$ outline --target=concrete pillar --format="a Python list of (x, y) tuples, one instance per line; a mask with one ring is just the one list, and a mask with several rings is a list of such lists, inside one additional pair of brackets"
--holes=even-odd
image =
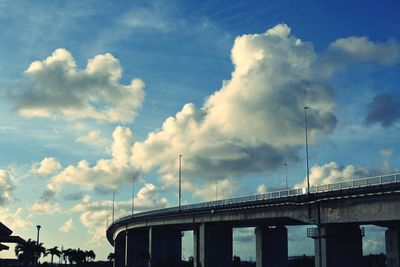
[(255, 229), (256, 241), (256, 267), (288, 267), (288, 240), (287, 227), (279, 226), (274, 228), (270, 227), (258, 227)]
[(386, 251), (387, 267), (400, 267), (400, 229), (398, 228), (396, 229), (389, 229), (385, 231)]
[(117, 267), (124, 267), (125, 265), (125, 231), (120, 233), (119, 233), (115, 240), (114, 241), (114, 251), (115, 257), (114, 266)]
[(341, 225), (327, 225), (319, 228), (319, 234), (315, 237), (315, 267), (363, 267), (362, 242), (362, 236), (361, 231), (358, 225), (346, 224)]
[(127, 250), (126, 248), (127, 254), (127, 267), (140, 267), (147, 266), (148, 261), (150, 256), (149, 253), (149, 229), (134, 229), (128, 231), (127, 242)]
[(230, 225), (218, 223), (203, 223), (194, 232), (194, 255), (195, 267), (231, 267), (233, 254), (232, 249), (232, 228)]
[(182, 234), (180, 230), (177, 230), (172, 227), (150, 227), (149, 234), (149, 249), (151, 265), (153, 267), (168, 267), (177, 266), (181, 262), (182, 244)]
[(199, 255), (200, 251), (199, 232), (199, 227), (196, 227), (193, 231), (194, 253), (194, 258), (193, 267), (201, 267)]

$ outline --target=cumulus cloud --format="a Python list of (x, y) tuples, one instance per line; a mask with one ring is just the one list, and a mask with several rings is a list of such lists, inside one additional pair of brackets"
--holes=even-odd
[(328, 52), (333, 54), (333, 55), (341, 60), (357, 62), (374, 62), (385, 65), (394, 64), (400, 62), (400, 44), (398, 40), (393, 39), (386, 42), (374, 42), (370, 40), (366, 37), (348, 37), (346, 38), (341, 38), (330, 44)]
[(263, 194), (267, 192), (267, 188), (265, 184), (262, 184), (258, 186), (257, 189), (257, 194)]
[(255, 228), (253, 227), (249, 227), (245, 228), (238, 228), (234, 229), (234, 241), (239, 242), (246, 242), (244, 243), (250, 242), (254, 242), (255, 238)]
[(11, 175), (9, 171), (5, 170), (0, 170), (0, 206), (2, 206), (13, 200), (13, 192), (15, 188), (11, 178)]
[(164, 182), (172, 184), (176, 179), (177, 155), (184, 154), (184, 170), (185, 176), (211, 179), (216, 176), (221, 177), (237, 176), (254, 172), (264, 172), (276, 169), (282, 162), (298, 160), (298, 152), (302, 147), (303, 142), (304, 122), (303, 112), (304, 106), (310, 106), (309, 125), (311, 142), (315, 142), (318, 135), (331, 132), (336, 124), (336, 119), (332, 111), (335, 99), (327, 80), (319, 78), (319, 71), (313, 67), (318, 57), (311, 43), (304, 42), (290, 34), (291, 30), (286, 24), (280, 24), (262, 34), (243, 35), (236, 38), (231, 54), (234, 69), (230, 80), (224, 82), (223, 86), (206, 100), (202, 108), (198, 108), (191, 104), (187, 104), (173, 117), (169, 117), (163, 124), (161, 129), (150, 133), (145, 141), (134, 143), (132, 159), (135, 165), (147, 170), (158, 168), (163, 177)]
[(71, 232), (75, 227), (73, 223), (72, 218), (71, 218), (65, 222), (59, 229), (59, 231), (66, 233)]
[(85, 160), (81, 160), (76, 166), (70, 165), (54, 176), (53, 176), (48, 184), (48, 190), (54, 192), (59, 191), (63, 184), (69, 184), (78, 185), (87, 190), (92, 190), (97, 185), (101, 185), (107, 188), (116, 189), (123, 183), (129, 181), (135, 173), (135, 170), (130, 161), (131, 153), (131, 147), (133, 142), (132, 137), (132, 132), (127, 128), (121, 127), (117, 127), (113, 133), (113, 142), (111, 150), (111, 159), (99, 159), (96, 164), (92, 166)]
[(15, 210), (10, 210), (6, 208), (2, 207), (0, 207), (0, 214), (1, 222), (8, 226), (13, 231), (14, 231), (18, 232), (31, 226), (32, 226), (32, 223), (28, 220), (23, 218), (24, 209), (20, 208), (19, 208)]
[[(94, 166), (83, 160), (75, 166), (69, 166), (52, 178), (48, 186), (49, 190), (57, 191), (63, 183), (76, 184), (89, 189), (98, 188), (102, 190), (114, 189), (126, 182), (139, 170), (146, 172), (157, 170), (165, 186), (171, 186), (176, 184), (178, 173), (178, 155), (183, 154), (183, 174), (189, 187), (197, 184), (195, 179), (203, 179), (206, 183), (218, 177), (234, 178), (254, 173), (264, 173), (273, 171), (285, 162), (299, 161), (299, 153), (303, 148), (304, 136), (304, 106), (310, 106), (307, 114), (310, 145), (314, 144), (321, 135), (329, 134), (335, 128), (337, 121), (333, 109), (336, 101), (329, 83), (334, 71), (321, 74), (321, 64), (330, 64), (333, 70), (337, 70), (338, 62), (328, 56), (338, 52), (351, 54), (352, 39), (339, 40), (319, 54), (314, 49), (312, 43), (304, 41), (292, 35), (291, 30), (286, 24), (280, 24), (261, 34), (250, 34), (237, 37), (231, 51), (231, 57), (234, 67), (231, 78), (223, 83), (222, 87), (206, 99), (200, 108), (191, 103), (185, 104), (179, 112), (165, 120), (160, 129), (150, 132), (145, 140), (133, 142), (131, 130), (118, 126), (113, 134), (113, 140), (111, 159), (100, 159)], [(364, 52), (363, 56), (354, 56), (354, 60), (340, 63), (344, 65), (365, 60), (375, 60), (378, 56), (364, 56), (369, 52)], [(379, 51), (386, 49), (384, 44), (363, 40), (371, 47), (381, 47)], [(365, 49), (372, 54), (375, 48)], [(387, 59), (376, 63), (393, 62)], [(398, 51), (395, 44), (392, 51)]]
[(217, 198), (219, 199), (223, 199), (231, 197), (234, 193), (234, 182), (231, 182), (233, 181), (226, 179), (222, 179), (224, 180), (212, 181), (208, 182), (205, 184), (201, 186), (196, 186), (196, 190), (193, 190), (194, 194), (195, 197), (199, 197), (204, 201), (213, 201)]
[(88, 61), (85, 69), (81, 70), (77, 69), (76, 63), (70, 52), (65, 49), (59, 48), (45, 60), (32, 62), (25, 73), (30, 79), (29, 89), (15, 96), (16, 107), (21, 116), (32, 117), (40, 116), (53, 118), (62, 117), (69, 119), (92, 118), (100, 121), (121, 122), (132, 122), (136, 115), (136, 110), (141, 107), (144, 97), (144, 83), (139, 79), (133, 79), (130, 85), (123, 85), (119, 83), (122, 73), (122, 69), (117, 59), (109, 53), (98, 55)]
[(32, 204), (30, 211), (34, 214), (52, 214), (59, 213), (61, 210), (58, 204), (59, 203), (57, 203), (53, 201), (49, 201), (40, 199)]
[(366, 122), (369, 124), (377, 123), (384, 127), (389, 127), (391, 126), (400, 120), (400, 97), (398, 96), (386, 93), (382, 93), (375, 96), (372, 101), (368, 105), (368, 112), (366, 118)]
[[(110, 213), (111, 215), (112, 202), (108, 200), (106, 201), (99, 201), (93, 202), (89, 196), (86, 196), (81, 203), (74, 206), (70, 211), (81, 213), (79, 220), (88, 230), (90, 237), (89, 243), (100, 245), (106, 243), (104, 234), (106, 227), (106, 222), (111, 223)], [(147, 183), (137, 193), (134, 200), (135, 206), (135, 213), (151, 209), (156, 209), (168, 207), (168, 200), (160, 195), (164, 192), (153, 184)], [(115, 219), (131, 213), (131, 200), (126, 201), (115, 202)]]
[(44, 176), (50, 175), (54, 174), (61, 169), (61, 165), (58, 160), (53, 157), (47, 157), (43, 159), (38, 166), (33, 166), (31, 170), (31, 174), (32, 173)]
[(388, 172), (392, 170), (392, 168), (390, 166), (389, 160), (392, 156), (394, 152), (394, 150), (392, 149), (381, 149), (379, 152), (383, 160), (382, 165), (384, 171)]
[[(353, 165), (341, 166), (335, 162), (331, 162), (323, 165), (315, 165), (311, 168), (310, 173), (310, 186), (316, 185), (329, 184), (342, 181), (347, 181), (370, 176), (375, 175), (375, 172), (368, 169), (369, 168)], [(306, 177), (302, 183), (295, 186), (296, 187), (303, 187), (307, 186), (307, 182)]]
[(107, 144), (108, 142), (108, 140), (104, 138), (99, 130), (91, 130), (93, 131), (89, 131), (86, 135), (81, 136), (75, 140), (78, 142), (83, 143), (91, 145), (99, 146), (103, 146)]

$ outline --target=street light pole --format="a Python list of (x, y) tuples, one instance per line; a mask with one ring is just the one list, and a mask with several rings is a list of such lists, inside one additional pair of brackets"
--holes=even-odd
[[(39, 247), (39, 235), (41, 226), (39, 225), (36, 226), (37, 230), (37, 244)], [(38, 254), (36, 260), (36, 264), (38, 264), (38, 259), (39, 261), (40, 254)]]
[(134, 197), (135, 199), (134, 185), (136, 177), (134, 176), (133, 175), (132, 182), (132, 204), (131, 202), (132, 206), (132, 210), (131, 213), (133, 214), (131, 214), (133, 218), (134, 212)]
[(178, 203), (179, 207), (179, 210), (181, 210), (181, 181), (182, 183), (181, 179), (182, 179), (181, 175), (181, 171), (182, 157), (184, 155), (179, 155), (179, 199)]
[(113, 192), (112, 207), (112, 224), (114, 221), (114, 211), (115, 205), (114, 207), (115, 197), (115, 192)]
[(37, 230), (37, 244), (39, 244), (39, 234), (41, 226), (39, 225), (36, 226)]
[(288, 190), (288, 184), (287, 169), (287, 164), (286, 163), (284, 164), (285, 168), (285, 178), (286, 186), (286, 190)]
[(309, 172), (309, 166), (308, 149), (308, 137), (307, 120), (307, 109), (310, 107), (306, 106), (304, 108), (304, 116), (305, 134), (305, 141), (306, 159), (306, 166), (307, 184), (307, 194), (310, 194), (310, 189)]

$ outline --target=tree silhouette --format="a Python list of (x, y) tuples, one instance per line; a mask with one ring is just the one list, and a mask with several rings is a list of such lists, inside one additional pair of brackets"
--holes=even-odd
[(90, 251), (85, 251), (86, 256), (86, 260), (88, 261), (92, 260), (93, 261), (95, 260), (96, 256), (93, 250), (88, 250)]
[(59, 248), (56, 246), (52, 248), (46, 250), (47, 254), (50, 254), (51, 256), (51, 265), (53, 265), (53, 259), (54, 255), (60, 258), (61, 254), (61, 251), (57, 249)]
[(43, 243), (42, 243), (37, 244), (37, 242), (30, 239), (26, 241), (24, 240), (16, 245), (14, 250), (16, 255), (18, 259), (26, 265), (33, 265), (40, 256), (45, 254), (46, 250), (43, 246)]
[(109, 256), (108, 254), (107, 258), (109, 261), (113, 261), (115, 258), (115, 254), (111, 252), (110, 254), (109, 252)]

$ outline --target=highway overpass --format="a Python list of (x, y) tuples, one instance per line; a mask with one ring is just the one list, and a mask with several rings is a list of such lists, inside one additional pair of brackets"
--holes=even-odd
[(232, 267), (232, 228), (237, 227), (255, 227), (256, 251), (257, 267), (286, 267), (288, 263), (288, 237), (286, 225), (310, 225), (306, 235), (315, 240), (315, 267), (362, 267), (362, 225), (371, 224), (386, 227), (386, 250), (388, 267), (400, 267), (400, 174), (385, 175), (310, 187), (309, 194), (305, 188), (292, 189), (262, 194), (168, 208), (144, 212), (126, 216), (113, 222), (107, 230), (107, 238), (114, 247), (116, 257), (114, 266), (145, 266), (146, 261), (150, 262), (152, 267), (163, 266), (177, 266), (181, 258), (181, 231), (194, 230), (194, 267)]

